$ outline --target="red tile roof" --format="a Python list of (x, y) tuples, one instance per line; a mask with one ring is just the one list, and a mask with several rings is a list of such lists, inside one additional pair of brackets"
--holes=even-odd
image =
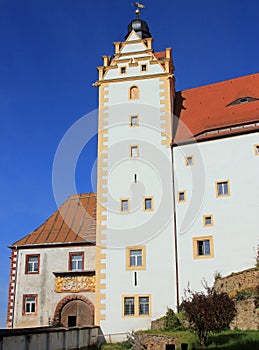
[(87, 193), (85, 194), (71, 195), (61, 206), (58, 210), (47, 219), (42, 225), (32, 232), (13, 244), (12, 246), (32, 245), (39, 244), (68, 243), (79, 243), (84, 242), (95, 243), (96, 239), (96, 193)]
[(217, 137), (228, 134), (247, 131), (257, 128), (259, 130), (259, 100), (232, 105), (228, 105), (240, 98), (249, 97), (259, 99), (259, 73), (251, 75), (242, 77), (209, 85), (182, 91), (176, 92), (175, 109), (175, 114), (179, 121), (175, 129), (174, 144), (178, 144), (206, 138)]

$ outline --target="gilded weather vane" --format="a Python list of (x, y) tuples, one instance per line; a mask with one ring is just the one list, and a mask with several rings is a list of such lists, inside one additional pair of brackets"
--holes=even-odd
[(137, 17), (138, 19), (140, 15), (140, 9), (146, 8), (145, 7), (145, 5), (138, 2), (134, 2), (136, 3), (132, 3), (132, 6), (136, 7), (136, 9), (135, 13)]

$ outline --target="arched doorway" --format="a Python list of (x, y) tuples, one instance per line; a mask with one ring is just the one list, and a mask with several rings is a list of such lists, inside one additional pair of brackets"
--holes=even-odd
[(56, 308), (54, 316), (54, 320), (57, 324), (61, 324), (65, 327), (69, 327), (78, 326), (80, 327), (90, 325), (94, 325), (94, 307), (90, 300), (82, 296), (71, 295), (62, 299), (58, 304)]

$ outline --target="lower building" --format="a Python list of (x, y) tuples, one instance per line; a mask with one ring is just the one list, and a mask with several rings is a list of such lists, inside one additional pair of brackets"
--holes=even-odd
[(88, 194), (72, 195), (47, 221), (31, 233), (10, 246), (12, 251), (8, 307), (7, 328), (13, 328), (36, 327), (52, 325), (75, 326), (94, 325), (95, 284), (95, 222), (96, 196), (93, 192)]

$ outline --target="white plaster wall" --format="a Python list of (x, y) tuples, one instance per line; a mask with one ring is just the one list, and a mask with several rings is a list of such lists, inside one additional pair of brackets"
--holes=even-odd
[[(166, 312), (168, 307), (175, 307), (174, 232), (173, 234), (172, 175), (171, 149), (161, 144), (161, 127), (160, 82), (158, 78), (151, 79), (139, 80), (135, 83), (128, 81), (109, 84), (108, 102), (106, 104), (108, 108), (108, 173), (107, 220), (103, 223), (107, 225), (107, 239), (101, 243), (106, 243), (106, 248), (102, 252), (106, 254), (106, 259), (101, 260), (106, 266), (106, 279), (100, 282), (106, 284), (106, 299), (102, 301), (106, 306), (105, 316), (106, 320), (100, 322), (104, 334), (111, 333), (127, 332), (133, 329), (141, 329), (150, 327), (151, 320), (163, 316)], [(151, 299), (151, 317), (123, 317), (123, 295), (133, 296), (138, 295), (149, 295)], [(146, 245), (146, 269), (137, 271), (138, 285), (134, 286), (134, 271), (126, 271), (126, 246)], [(143, 212), (143, 202), (144, 196), (154, 196), (154, 212)], [(128, 88), (136, 84), (140, 90), (140, 99), (128, 101)], [(130, 213), (120, 213), (120, 198), (130, 198)], [(135, 128), (129, 128), (129, 116), (139, 114), (140, 126)], [(130, 158), (129, 146), (139, 144), (139, 158)], [(138, 182), (134, 183), (134, 174), (137, 174)]]
[[(84, 269), (95, 269), (95, 252), (96, 248), (93, 246), (81, 246), (59, 247), (48, 248), (18, 249), (17, 276), (15, 299), (14, 324), (14, 328), (27, 327), (48, 326), (49, 319), (52, 321), (55, 309), (59, 301), (71, 293), (55, 293), (55, 276), (52, 272), (64, 272), (68, 271), (69, 257), (69, 252), (83, 251), (85, 252), (84, 259)], [(22, 315), (23, 303), (23, 294), (38, 294), (38, 302), (37, 313), (34, 315)], [(25, 274), (25, 267), (26, 255), (30, 254), (40, 254), (40, 274)], [(94, 293), (86, 292), (80, 294), (86, 297), (94, 303)]]
[[(217, 271), (224, 275), (254, 266), (259, 236), (259, 218), (258, 214), (259, 204), (259, 188), (258, 184), (259, 166), (259, 157), (254, 155), (254, 144), (258, 144), (259, 137), (258, 133), (244, 135), (204, 142), (194, 145), (188, 145), (174, 148), (174, 163), (176, 178), (175, 186), (176, 190), (186, 190), (187, 198), (186, 203), (177, 203), (177, 229), (179, 252), (180, 287), (182, 293), (189, 283), (192, 289), (198, 290), (202, 289), (201, 280), (204, 279), (211, 285), (214, 279), (214, 275)], [(212, 234), (214, 242), (214, 258), (202, 259), (193, 259), (192, 237), (206, 236)], [(222, 198), (216, 198), (216, 192), (215, 181), (230, 180), (230, 188), (231, 196)], [(214, 227), (203, 227), (203, 217), (207, 214), (214, 214)], [(185, 167), (184, 157), (188, 155), (194, 155), (194, 166)]]

